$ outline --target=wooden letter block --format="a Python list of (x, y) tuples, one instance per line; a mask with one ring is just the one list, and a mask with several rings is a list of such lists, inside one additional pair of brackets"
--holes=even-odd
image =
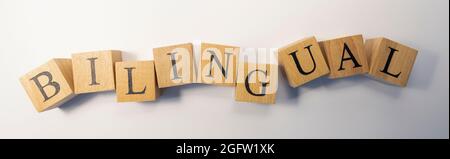
[(74, 91), (72, 71), (72, 64), (71, 59), (52, 59), (50, 61), (31, 71), (20, 78), (21, 83), (28, 95), (37, 111), (41, 112), (57, 107), (70, 99), (75, 96)]
[(153, 56), (154, 58), (157, 77), (159, 88), (162, 88), (188, 84), (193, 82), (194, 78), (193, 65), (194, 67), (193, 58), (193, 46), (190, 42), (185, 44), (182, 44), (157, 48), (153, 48)]
[(201, 43), (201, 57), (200, 64), (201, 82), (207, 84), (211, 84), (227, 86), (235, 86), (237, 73), (236, 71), (237, 63), (237, 59), (240, 47), (222, 45), (207, 43)]
[(329, 64), (330, 72), (329, 78), (337, 78), (346, 77), (358, 74), (363, 74), (369, 72), (369, 66), (367, 60), (366, 54), (364, 52), (364, 43), (362, 35), (356, 35), (347, 37), (324, 41), (319, 43), (322, 49), (325, 53), (328, 64)]
[(72, 54), (73, 71), (74, 77), (75, 94), (97, 92), (113, 90), (115, 89), (115, 85), (114, 66), (115, 62), (122, 61), (121, 51), (111, 50), (107, 50), (101, 51), (88, 52)]
[(370, 67), (369, 75), (376, 78), (384, 81), (388, 83), (404, 87), (406, 86), (411, 72), (418, 52), (417, 50), (393, 41), (386, 38), (374, 38), (366, 41), (365, 50), (369, 57), (369, 61)]
[(117, 102), (130, 102), (153, 101), (159, 96), (159, 90), (156, 79), (156, 75), (153, 61), (128, 61), (124, 62), (116, 62), (115, 66), (116, 78), (116, 86)]
[(281, 65), (284, 69), (288, 79), (290, 86), (295, 88), (315, 79), (327, 74), (330, 72), (328, 66), (318, 43), (315, 37), (311, 37), (305, 39), (299, 40), (279, 49), (278, 57)]
[(237, 82), (235, 90), (235, 100), (238, 101), (258, 103), (265, 104), (274, 104), (276, 99), (276, 93), (278, 85), (278, 70), (277, 65), (273, 64), (260, 64), (244, 63), (240, 63), (238, 67), (238, 73)]

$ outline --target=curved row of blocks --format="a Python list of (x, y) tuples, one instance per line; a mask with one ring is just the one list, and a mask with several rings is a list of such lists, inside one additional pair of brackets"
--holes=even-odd
[[(241, 101), (268, 104), (275, 103), (277, 86), (278, 64), (253, 63), (239, 57), (240, 47), (206, 43), (201, 43), (201, 58), (196, 69), (192, 43), (153, 48), (154, 61), (122, 61), (121, 51), (113, 50), (86, 52), (72, 54), (72, 59), (53, 59), (22, 76), (20, 80), (37, 111), (41, 112), (58, 106), (78, 94), (115, 90), (118, 102), (152, 101), (157, 99), (160, 94), (160, 88), (164, 88), (193, 83), (201, 83), (235, 87), (235, 101)], [(277, 57), (286, 74), (290, 86), (295, 88), (327, 74), (330, 78), (341, 78), (361, 74), (367, 74), (388, 83), (404, 87), (406, 85), (417, 54), (417, 50), (385, 38), (363, 39), (362, 34), (317, 42), (314, 36), (300, 40), (278, 49)]]

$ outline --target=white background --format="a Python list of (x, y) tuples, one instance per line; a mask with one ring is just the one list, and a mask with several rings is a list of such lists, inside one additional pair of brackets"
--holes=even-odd
[[(60, 0), (7, 0), (0, 0), (0, 138), (449, 138), (449, 0), (270, 0), (193, 0), (189, 1), (171, 0), (148, 1), (126, 0), (105, 0), (101, 1), (85, 0), (64, 1)], [(118, 49), (124, 51), (124, 60), (150, 60), (153, 47), (201, 40), (207, 42), (235, 45), (245, 48), (265, 48), (280, 47), (298, 39), (315, 35), (319, 41), (352, 34), (362, 34), (366, 38), (384, 36), (420, 50), (407, 87), (402, 88), (378, 82), (364, 76), (358, 76), (336, 80), (321, 78), (299, 88), (289, 88), (285, 77), (281, 75), (276, 105), (262, 105), (234, 102), (234, 88), (196, 84), (166, 89), (157, 102), (135, 103), (117, 103), (115, 93), (109, 92), (80, 95), (59, 108), (43, 113), (37, 113), (20, 84), (19, 77), (52, 58), (61, 57), (70, 57), (71, 53), (107, 49)]]

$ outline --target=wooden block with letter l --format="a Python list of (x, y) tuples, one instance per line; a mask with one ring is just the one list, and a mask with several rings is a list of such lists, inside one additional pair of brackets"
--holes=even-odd
[(127, 61), (123, 62), (116, 62), (115, 66), (116, 80), (116, 86), (117, 102), (130, 102), (153, 101), (159, 96), (159, 90), (156, 79), (156, 75), (153, 61)]
[(329, 73), (329, 69), (325, 59), (318, 43), (315, 37), (309, 37), (292, 43), (279, 49), (278, 54), (279, 61), (285, 72), (288, 80), (291, 87), (297, 87), (302, 85), (308, 82), (318, 78)]
[(237, 81), (235, 89), (235, 100), (237, 101), (257, 103), (266, 104), (273, 104), (275, 103), (278, 84), (278, 65), (274, 64), (258, 64), (250, 63), (244, 62), (246, 63), (239, 63), (238, 68), (238, 74)]
[(71, 59), (53, 59), (24, 75), (20, 79), (21, 83), (32, 102), (35, 108), (38, 112), (42, 112), (59, 106), (70, 99), (75, 96), (74, 90)]
[(351, 76), (359, 74), (366, 74), (369, 70), (369, 66), (367, 61), (367, 57), (364, 51), (364, 43), (362, 35), (356, 35), (352, 36), (345, 37), (319, 42), (320, 46), (321, 46), (322, 50), (325, 54), (330, 71), (329, 78), (339, 78)]
[(365, 50), (369, 57), (369, 62), (370, 66), (369, 75), (376, 78), (391, 84), (397, 85), (402, 87), (406, 86), (416, 58), (418, 51), (415, 49), (391, 40), (386, 38), (375, 38), (366, 40)]
[(115, 85), (114, 66), (115, 62), (122, 61), (121, 51), (111, 50), (105, 50), (103, 51), (98, 51), (78, 53), (72, 54), (72, 61), (74, 78), (75, 94), (97, 92), (115, 90)]
[(193, 68), (194, 70), (193, 55), (193, 46), (190, 42), (185, 44), (181, 44), (175, 45), (156, 48), (153, 49), (153, 55), (154, 59), (157, 78), (159, 88), (163, 88), (181, 85), (192, 83), (194, 79), (194, 75)]
[(200, 69), (201, 76), (200, 74), (201, 83), (228, 86), (235, 86), (236, 82), (236, 77), (237, 73), (236, 70), (237, 64), (237, 60), (240, 49), (239, 47), (223, 45), (207, 43), (201, 43), (201, 50)]

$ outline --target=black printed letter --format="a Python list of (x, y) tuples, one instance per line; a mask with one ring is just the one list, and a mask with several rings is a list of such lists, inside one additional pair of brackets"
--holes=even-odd
[(313, 72), (316, 68), (316, 64), (314, 58), (310, 49), (310, 47), (313, 45), (308, 45), (310, 46), (306, 46), (305, 49), (307, 49), (313, 62), (313, 67), (311, 71), (307, 72), (305, 72), (301, 66), (299, 61), (298, 60), (297, 55), (296, 57), (297, 50), (289, 54), (293, 59), (296, 65), (297, 69), (299, 72), (300, 73), (304, 75), (307, 75)]
[[(352, 60), (353, 64), (354, 62), (354, 67), (352, 68), (361, 67), (361, 66), (358, 62), (353, 55), (351, 51), (348, 47), (346, 43), (344, 43), (344, 47), (343, 51), (342, 56), (340, 67), (338, 70), (338, 71), (345, 70), (343, 67), (343, 62), (347, 60)], [(349, 52), (348, 53), (350, 57), (346, 58), (344, 58), (345, 52)]]
[[(44, 72), (42, 72), (31, 78), (30, 80), (33, 80), (38, 88), (40, 92), (44, 98), (44, 102), (53, 97), (57, 94), (59, 93), (60, 89), (60, 85), (56, 82), (52, 81), (53, 79), (53, 78), (50, 72), (46, 71)], [(56, 89), (55, 90), (54, 94), (53, 94), (49, 96), (47, 94), (44, 90), (45, 89), (43, 88), (48, 86), (52, 86)], [(38, 79), (41, 76), (46, 76), (48, 79), (48, 83), (44, 85), (41, 84)]]
[(261, 93), (255, 93), (251, 90), (249, 82), (249, 77), (254, 73), (258, 71), (263, 73), (265, 73), (263, 74), (267, 76), (267, 72), (266, 71), (262, 71), (262, 70), (257, 69), (255, 70), (254, 70), (248, 73), (248, 74), (245, 80), (245, 85), (247, 92), (249, 92), (251, 95), (256, 96), (265, 96), (266, 90), (266, 86), (270, 83), (266, 82), (262, 82), (262, 88)]
[(176, 64), (176, 58), (175, 60), (176, 56), (174, 55), (178, 52), (174, 52), (172, 53), (167, 53), (167, 56), (168, 54), (171, 58), (172, 70), (174, 75), (172, 80), (179, 79), (181, 78), (178, 76)]
[(400, 71), (398, 74), (393, 74), (389, 72), (388, 71), (392, 58), (395, 52), (399, 50), (397, 50), (391, 47), (388, 48), (390, 48), (390, 52), (386, 63), (383, 70), (380, 70), (380, 71), (396, 78), (398, 78), (401, 73)]
[(96, 82), (96, 77), (95, 60), (98, 58), (87, 58), (89, 59), (86, 59), (90, 61), (91, 69), (91, 85), (90, 83), (91, 87), (93, 85), (98, 85), (100, 84)]
[(127, 70), (128, 74), (128, 91), (127, 95), (132, 94), (144, 94), (146, 90), (146, 86), (144, 86), (144, 89), (142, 91), (138, 92), (134, 92), (133, 89), (132, 74), (132, 70), (136, 68), (134, 67), (130, 67), (126, 68), (123, 68)]
[(214, 51), (208, 50), (207, 52), (211, 54), (210, 63), (210, 68), (209, 75), (206, 76), (211, 77), (212, 77), (212, 68), (213, 60), (215, 61), (217, 65), (221, 68), (222, 74), (226, 79), (227, 77), (228, 72), (230, 57), (231, 53), (225, 53), (227, 57), (226, 58), (226, 66), (225, 66), (226, 68), (223, 67), (222, 62), (221, 64), (217, 56)]

